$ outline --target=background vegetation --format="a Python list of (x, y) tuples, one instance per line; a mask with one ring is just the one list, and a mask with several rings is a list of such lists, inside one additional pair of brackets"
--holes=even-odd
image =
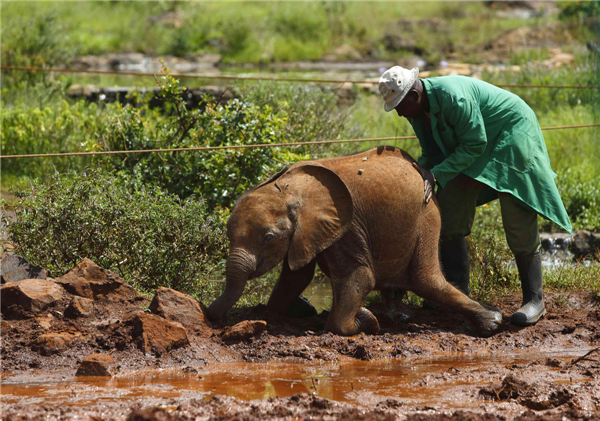
[[(238, 83), (231, 86), (239, 98), (219, 106), (208, 97), (199, 105), (183, 101), (181, 84), (166, 71), (156, 82), (160, 87), (160, 106), (150, 106), (149, 99), (137, 94), (130, 105), (70, 99), (66, 94), (76, 77), (33, 72), (3, 72), (1, 83), (2, 104), (0, 134), (3, 155), (18, 154), (279, 143), (300, 145), (263, 149), (61, 158), (2, 160), (2, 192), (12, 191), (2, 213), (10, 241), (4, 236), (3, 249), (12, 249), (58, 276), (84, 256), (114, 271), (146, 292), (163, 284), (195, 294), (206, 303), (220, 293), (224, 257), (228, 248), (223, 226), (231, 207), (243, 192), (287, 164), (303, 159), (346, 154), (373, 147), (375, 143), (317, 146), (301, 145), (312, 140), (413, 135), (408, 123), (392, 113), (383, 113), (380, 97), (355, 86), (351, 103), (341, 102), (334, 88), (306, 84)], [(599, 50), (594, 44), (598, 25), (597, 2), (562, 2), (558, 15), (540, 15), (529, 18), (503, 17), (480, 2), (418, 3), (342, 2), (242, 3), (226, 7), (217, 2), (11, 2), (2, 4), (2, 65), (62, 66), (76, 55), (134, 51), (150, 54), (185, 56), (218, 52), (226, 63), (260, 63), (327, 58), (338, 46), (349, 45), (364, 59), (396, 59), (420, 52), (428, 67), (447, 57), (475, 61), (484, 59), (482, 47), (506, 30), (524, 26), (552, 24), (569, 33), (572, 43), (563, 47), (575, 54), (575, 64), (550, 69), (539, 62), (547, 58), (550, 50), (537, 48), (503, 56), (506, 64), (519, 64), (520, 71), (483, 71), (482, 78), (492, 83), (600, 85)], [(545, 139), (561, 195), (575, 228), (600, 231), (600, 131), (596, 129), (545, 131)], [(479, 210), (470, 244), (474, 295), (492, 303), (502, 294), (518, 291), (518, 279), (503, 237), (497, 202)], [(542, 127), (599, 122), (599, 90), (514, 88), (535, 111)], [(546, 272), (547, 285), (559, 291), (585, 288), (597, 292), (600, 287), (600, 266), (595, 262), (588, 267), (568, 265)], [(251, 283), (242, 305), (264, 301), (277, 275), (273, 273)], [(417, 157), (420, 148), (414, 140), (390, 142)], [(400, 50), (389, 43), (398, 33), (415, 42)], [(558, 230), (551, 223), (541, 220), (543, 231)]]

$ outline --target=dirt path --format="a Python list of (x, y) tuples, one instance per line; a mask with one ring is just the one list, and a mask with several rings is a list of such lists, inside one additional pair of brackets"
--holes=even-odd
[[(85, 317), (74, 317), (69, 309), (76, 294), (67, 293), (61, 303), (38, 313), (18, 316), (3, 308), (2, 333), (2, 419), (89, 419), (115, 420), (132, 419), (180, 420), (273, 419), (425, 420), (458, 419), (597, 419), (600, 408), (600, 352), (595, 351), (600, 341), (600, 307), (584, 292), (563, 295), (547, 294), (548, 316), (533, 327), (522, 329), (508, 325), (506, 317), (520, 304), (517, 296), (503, 302), (505, 320), (499, 333), (490, 338), (474, 337), (463, 318), (440, 309), (431, 311), (400, 304), (393, 313), (379, 304), (371, 308), (381, 323), (379, 335), (359, 335), (348, 338), (323, 332), (326, 313), (306, 319), (291, 319), (273, 315), (263, 306), (241, 309), (232, 314), (231, 325), (245, 320), (264, 320), (267, 326), (257, 324), (236, 336), (226, 326), (186, 325), (188, 342), (168, 348), (152, 347), (151, 329), (146, 326), (143, 334), (136, 333), (136, 319), (155, 322), (168, 320), (148, 312), (149, 301), (117, 283), (111, 292), (93, 299), (93, 312)], [(82, 360), (92, 353), (108, 354), (113, 362), (109, 364), (112, 377), (75, 377)]]

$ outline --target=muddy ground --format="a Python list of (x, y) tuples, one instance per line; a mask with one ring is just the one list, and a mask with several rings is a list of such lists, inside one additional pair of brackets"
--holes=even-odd
[[(2, 367), (2, 420), (90, 419), (95, 420), (294, 420), (298, 419), (391, 420), (464, 420), (600, 419), (600, 354), (595, 347), (600, 341), (600, 306), (585, 292), (546, 295), (548, 315), (532, 328), (511, 327), (506, 318), (521, 304), (517, 295), (501, 303), (505, 318), (499, 332), (490, 338), (477, 338), (462, 317), (440, 309), (430, 311), (400, 303), (392, 311), (381, 303), (370, 307), (382, 325), (379, 334), (343, 337), (323, 331), (327, 312), (301, 320), (273, 315), (263, 306), (234, 310), (226, 327), (205, 322), (200, 307), (185, 296), (163, 288), (153, 304), (135, 292), (114, 275), (86, 261), (64, 277), (44, 280), (55, 298), (38, 305), (7, 292), (12, 283), (3, 284), (1, 363)], [(112, 377), (88, 376), (92, 374), (104, 374)]]

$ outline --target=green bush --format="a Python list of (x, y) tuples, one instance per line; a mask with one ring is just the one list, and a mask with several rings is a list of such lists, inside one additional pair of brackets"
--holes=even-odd
[[(182, 98), (177, 80), (167, 76), (162, 94), (166, 109), (173, 114), (158, 118), (146, 107), (118, 106), (116, 113), (112, 115), (106, 131), (102, 136), (103, 141), (102, 148), (108, 150), (138, 150), (160, 148), (178, 148), (212, 146), (227, 146), (278, 143), (283, 141), (282, 129), (286, 116), (282, 113), (275, 114), (270, 107), (259, 107), (244, 101), (234, 100), (225, 105), (205, 104), (204, 110), (198, 109), (188, 110)], [(257, 184), (261, 179), (282, 167), (291, 156), (288, 152), (282, 153), (279, 148), (246, 148), (221, 150), (119, 155), (115, 155), (105, 162), (110, 167), (135, 176), (144, 182), (158, 185), (182, 198), (197, 194), (202, 196), (210, 207), (230, 207), (235, 199), (248, 188)]]
[(52, 276), (60, 276), (86, 257), (103, 267), (114, 271), (143, 291), (150, 291), (160, 286), (166, 286), (182, 291), (214, 296), (213, 285), (208, 279), (221, 271), (227, 248), (227, 241), (224, 232), (224, 215), (210, 216), (203, 201), (191, 197), (183, 201), (156, 187), (141, 186), (117, 176), (95, 170), (89, 170), (79, 175), (60, 174), (48, 178), (46, 183), (33, 182), (31, 187), (16, 191), (18, 200), (15, 219), (10, 221), (4, 213), (3, 219), (15, 251), (33, 263), (50, 270)]
[[(336, 92), (331, 89), (309, 84), (302, 85), (271, 82), (261, 82), (248, 89), (242, 87), (243, 99), (260, 107), (270, 107), (275, 114), (282, 113), (287, 116), (284, 123), (282, 136), (286, 142), (300, 143), (314, 141), (360, 137), (363, 133), (358, 124), (351, 121), (352, 109), (338, 105), (339, 98)], [(293, 150), (302, 154), (308, 154), (313, 158), (324, 157), (355, 150), (355, 148), (342, 144), (330, 144), (326, 145), (311, 145), (304, 147), (298, 147)]]
[[(558, 174), (557, 181), (557, 185), (567, 212), (570, 218), (574, 229), (585, 229), (593, 231), (600, 231), (600, 182), (597, 178), (590, 181), (580, 172), (568, 169)], [(550, 227), (544, 226), (543, 229), (547, 231)]]
[(579, 18), (600, 17), (600, 2), (596, 1), (591, 1), (571, 0), (569, 1), (561, 1), (557, 3), (559, 11), (559, 16), (562, 18), (571, 18), (575, 17)]
[[(48, 15), (27, 17), (15, 16), (9, 20), (2, 19), (2, 37), (1, 60), (3, 66), (42, 67), (51, 67), (65, 64), (74, 55), (75, 51), (71, 44), (67, 42), (67, 34), (55, 13), (49, 13)], [(42, 84), (47, 88), (57, 84), (52, 75), (46, 72), (33, 72), (3, 70), (2, 85), (2, 92), (3, 100), (10, 100), (19, 95), (27, 94), (27, 90), (37, 84)], [(59, 91), (60, 84), (56, 88), (47, 90), (47, 92)]]
[[(1, 122), (0, 129), (2, 153), (8, 155), (75, 152), (84, 151), (95, 143), (97, 134), (101, 131), (104, 124), (103, 113), (95, 104), (87, 104), (83, 101), (73, 103), (63, 100), (42, 107), (18, 108), (7, 111), (3, 109), (1, 113)], [(51, 158), (27, 158), (3, 160), (2, 165), (2, 177), (39, 177), (59, 171), (82, 168), (92, 162), (89, 157), (55, 157)]]

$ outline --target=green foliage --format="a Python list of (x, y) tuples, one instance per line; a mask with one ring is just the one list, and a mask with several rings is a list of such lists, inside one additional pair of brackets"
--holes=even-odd
[[(166, 110), (173, 113), (152, 121), (152, 114), (147, 107), (118, 106), (117, 111), (112, 117), (104, 134), (102, 148), (108, 150), (138, 150), (158, 148), (174, 148), (236, 146), (278, 143), (284, 142), (283, 130), (287, 115), (282, 111), (275, 113), (269, 105), (258, 106), (243, 100), (234, 100), (225, 105), (204, 104), (204, 109), (188, 109), (183, 99), (178, 81), (166, 74), (162, 80), (161, 96), (164, 101)], [(295, 161), (302, 157), (276, 147), (264, 148), (245, 148), (205, 151), (176, 152), (114, 156), (107, 162), (108, 166), (137, 177), (144, 182), (156, 184), (183, 199), (197, 193), (206, 200), (209, 207), (231, 207), (235, 199), (247, 189), (254, 186), (263, 178), (281, 168), (291, 160)]]
[(518, 276), (515, 270), (510, 267), (509, 263), (513, 257), (506, 242), (501, 220), (499, 201), (497, 200), (489, 204), (478, 208), (472, 234), (467, 238), (471, 267), (471, 288), (474, 297), (488, 303), (494, 304), (501, 295), (517, 285)]
[[(73, 103), (63, 100), (42, 107), (18, 108), (7, 111), (3, 109), (0, 127), (2, 154), (10, 155), (75, 152), (84, 150), (88, 144), (94, 143), (96, 135), (104, 124), (101, 110), (94, 104), (87, 104), (83, 101)], [(58, 171), (62, 172), (70, 168), (82, 168), (92, 160), (82, 157), (69, 158), (58, 157), (54, 158), (26, 158), (6, 160), (2, 161), (2, 176), (38, 177)]]
[[(2, 19), (2, 37), (1, 60), (3, 66), (35, 67), (53, 67), (64, 63), (75, 54), (74, 46), (67, 42), (67, 35), (62, 24), (55, 13), (49, 13), (48, 15), (31, 17), (15, 16), (10, 20)], [(28, 90), (38, 85), (43, 86), (46, 94), (53, 96), (62, 92), (60, 81), (55, 80), (52, 75), (46, 72), (3, 70), (1, 82), (3, 100), (13, 100), (22, 96), (27, 96)]]
[[(557, 184), (562, 199), (573, 226), (574, 230), (581, 229), (585, 229), (593, 231), (600, 231), (600, 180), (596, 178), (590, 181), (586, 181), (583, 174), (574, 170), (569, 169), (558, 174), (557, 180)], [(542, 230), (549, 230), (549, 226), (543, 226)]]
[[(424, 55), (432, 64), (452, 53), (458, 57), (470, 56), (482, 44), (493, 39), (504, 31), (529, 24), (529, 20), (499, 18), (481, 2), (415, 2), (408, 7), (402, 2), (343, 2), (339, 1), (299, 2), (67, 2), (48, 1), (44, 2), (11, 2), (3, 5), (2, 26), (17, 20), (16, 28), (26, 19), (40, 19), (51, 14), (65, 27), (64, 35), (70, 36), (61, 44), (82, 54), (99, 54), (134, 51), (150, 54), (186, 56), (190, 54), (213, 53), (222, 54), (224, 63), (245, 62), (261, 63), (275, 61), (319, 59), (345, 43), (370, 58), (398, 60), (398, 52), (387, 50), (381, 46), (387, 26), (393, 25), (399, 20), (448, 21), (447, 29), (438, 31), (419, 24), (414, 31), (402, 31), (403, 36), (426, 48)], [(554, 17), (537, 17), (536, 24), (551, 21)], [(4, 51), (7, 37), (2, 38)]]
[[(359, 129), (358, 124), (351, 121), (351, 110), (338, 105), (339, 98), (334, 90), (313, 85), (284, 84), (274, 82), (258, 83), (250, 88), (243, 89), (243, 98), (247, 101), (261, 107), (270, 107), (275, 114), (283, 113), (286, 117), (282, 135), (286, 142), (300, 143), (312, 141), (331, 140), (342, 137), (349, 138), (362, 136), (363, 132)], [(356, 148), (350, 148), (346, 145), (329, 145), (320, 146), (316, 145), (293, 149), (300, 154), (307, 153), (313, 158), (336, 155)]]
[(565, 18), (573, 18), (600, 17), (600, 1), (587, 1), (576, 0), (574, 1), (561, 1), (557, 3), (559, 11), (560, 17)]
[(12, 221), (4, 214), (3, 218), (15, 251), (33, 263), (49, 269), (53, 276), (61, 276), (86, 256), (102, 267), (112, 270), (144, 291), (150, 291), (160, 286), (167, 286), (181, 291), (194, 292), (202, 289), (207, 277), (222, 270), (227, 244), (224, 232), (224, 214), (209, 215), (204, 202), (193, 197), (183, 201), (156, 187), (137, 185), (129, 180), (98, 171), (89, 170), (81, 174), (60, 174), (48, 178), (46, 183), (33, 182), (31, 186), (15, 192), (19, 200), (15, 207), (16, 217)]

